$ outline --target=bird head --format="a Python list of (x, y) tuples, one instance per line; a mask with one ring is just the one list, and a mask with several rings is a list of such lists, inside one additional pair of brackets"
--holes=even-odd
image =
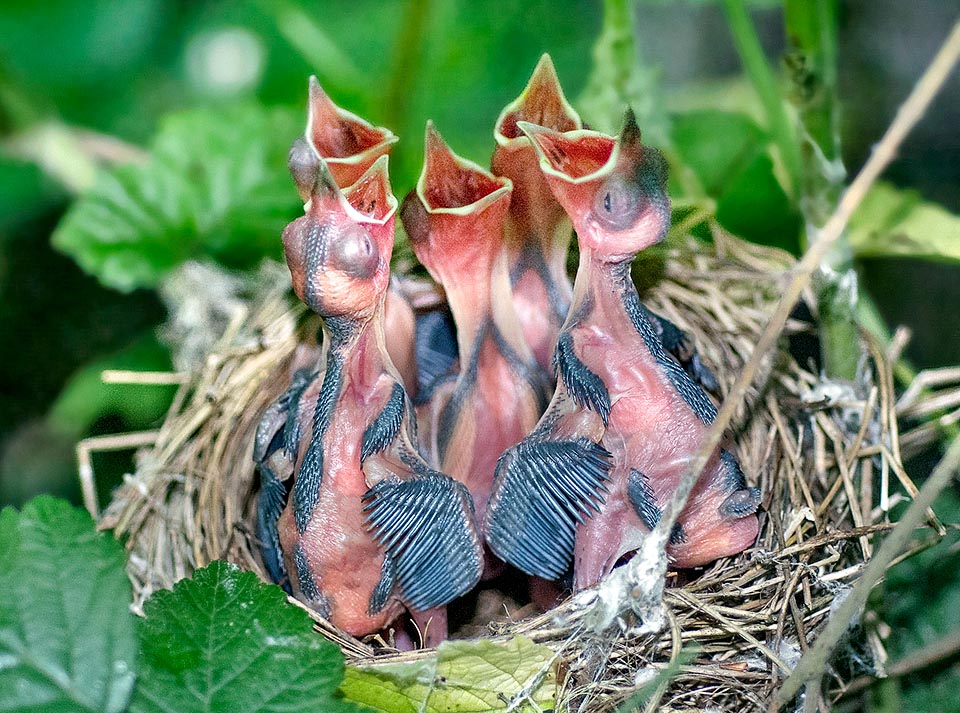
[(657, 149), (643, 145), (633, 112), (628, 109), (619, 135), (615, 138), (598, 132), (583, 130), (561, 132), (521, 121), (517, 125), (531, 140), (538, 153), (540, 166), (552, 191), (573, 222), (580, 244), (592, 250), (600, 258), (609, 261), (622, 261), (663, 239), (670, 223), (670, 201), (666, 191), (667, 167), (664, 157)]
[(289, 224), (283, 234), (285, 255), (297, 296), (322, 317), (370, 318), (384, 298), (389, 282), (389, 267), (394, 241), (394, 224), (397, 202), (391, 191), (387, 170), (387, 156), (381, 156), (354, 184), (341, 191), (323, 159), (319, 162), (305, 215)]

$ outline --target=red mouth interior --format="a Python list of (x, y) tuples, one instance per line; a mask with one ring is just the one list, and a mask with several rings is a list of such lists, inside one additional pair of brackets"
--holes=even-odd
[(363, 177), (345, 192), (345, 196), (352, 207), (362, 214), (379, 221), (384, 219), (389, 212), (390, 208), (389, 202), (390, 190), (382, 174), (378, 172)]
[(503, 183), (479, 171), (460, 166), (445, 145), (428, 146), (424, 198), (430, 209), (446, 208), (450, 209), (463, 207), (473, 204), (502, 187)]
[(324, 117), (318, 115), (312, 128), (312, 141), (319, 154), (326, 158), (347, 158), (361, 153), (381, 143), (386, 137), (385, 132), (369, 126), (337, 117), (336, 121), (323, 121)]
[(576, 118), (567, 112), (562, 101), (559, 87), (555, 81), (543, 80), (532, 86), (518, 109), (505, 115), (495, 129), (508, 140), (523, 136), (522, 132), (517, 126), (517, 121), (524, 121), (560, 132), (571, 131), (579, 128)]
[(536, 134), (534, 139), (543, 151), (554, 169), (573, 178), (579, 178), (596, 172), (608, 162), (616, 141), (611, 137), (591, 135), (582, 135), (578, 137), (570, 137), (562, 135), (554, 135)]

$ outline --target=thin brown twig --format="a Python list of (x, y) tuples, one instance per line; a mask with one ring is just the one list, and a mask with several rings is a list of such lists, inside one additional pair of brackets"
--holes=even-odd
[(97, 436), (84, 439), (77, 443), (76, 450), (79, 477), (84, 505), (95, 521), (100, 518), (99, 505), (96, 488), (96, 479), (92, 461), (92, 453), (97, 452), (127, 450), (152, 445), (156, 442), (159, 434), (158, 430), (120, 434)]
[(154, 385), (178, 385), (190, 382), (190, 375), (177, 372), (164, 372), (117, 370), (112, 369), (101, 371), (101, 381), (106, 384)]
[[(886, 677), (899, 677), (907, 675), (944, 661), (960, 654), (960, 631), (956, 631), (908, 654), (901, 659), (887, 666)], [(852, 681), (844, 690), (842, 696), (850, 695), (866, 688), (879, 679), (872, 676), (863, 676)]]

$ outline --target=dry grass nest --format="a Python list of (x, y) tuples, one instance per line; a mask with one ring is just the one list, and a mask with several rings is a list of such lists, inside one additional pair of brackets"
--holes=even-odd
[[(869, 346), (856, 383), (826, 382), (790, 355), (788, 339), (810, 330), (809, 322), (789, 321), (778, 348), (737, 413), (731, 443), (750, 482), (762, 488), (761, 532), (755, 545), (743, 553), (693, 572), (670, 573), (665, 599), (669, 627), (658, 636), (630, 636), (626, 626), (595, 634), (569, 600), (544, 614), (498, 602), (484, 635), (499, 638), (522, 634), (558, 652), (555, 674), (560, 685), (557, 710), (612, 711), (656, 671), (671, 666), (672, 677), (663, 678), (647, 710), (765, 710), (772, 692), (821, 629), (873, 553), (873, 536), (891, 528), (890, 507), (917, 492), (903, 468), (904, 448), (924, 442), (924, 433), (900, 435), (888, 356)], [(251, 458), (254, 429), (263, 410), (284, 389), (297, 345), (314, 340), (318, 323), (289, 299), (285, 271), (274, 269), (247, 298), (233, 298), (223, 332), (195, 370), (174, 379), (182, 382), (166, 420), (138, 453), (136, 470), (115, 493), (99, 522), (126, 539), (136, 608), (157, 588), (167, 588), (213, 560), (226, 559), (267, 579), (253, 534), (258, 481)], [(712, 245), (688, 238), (673, 242), (662, 263), (662, 274), (641, 294), (646, 304), (686, 330), (725, 391), (755, 346), (795, 263), (786, 253), (746, 243), (716, 230)], [(830, 701), (853, 676), (881, 671), (886, 654), (875, 627), (863, 626), (835, 659), (822, 693)], [(318, 631), (340, 644), (350, 664), (430, 655), (431, 651), (387, 655), (314, 617)], [(940, 528), (931, 513), (931, 528)]]

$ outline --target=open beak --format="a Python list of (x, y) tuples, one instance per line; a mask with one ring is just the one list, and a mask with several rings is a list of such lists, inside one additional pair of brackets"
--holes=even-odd
[(313, 172), (316, 168), (317, 158), (324, 159), (337, 184), (342, 187), (352, 185), (380, 157), (388, 153), (398, 138), (386, 128), (375, 126), (356, 115), (337, 106), (324, 91), (315, 77), (311, 76), (309, 84), (308, 120), (304, 136), (295, 142), (290, 153), (289, 166), (302, 198), (308, 200), (313, 181)]
[(523, 134), (517, 125), (520, 120), (562, 132), (583, 128), (580, 117), (566, 100), (552, 61), (549, 54), (544, 54), (538, 63), (527, 85), (519, 97), (504, 108), (497, 120), (494, 133), (498, 145), (505, 146), (515, 139), (523, 139)]
[(531, 141), (537, 152), (541, 168), (545, 174), (570, 183), (581, 183), (601, 178), (612, 170), (616, 162), (612, 160), (615, 147), (615, 139), (604, 134), (588, 130), (577, 130), (569, 132), (561, 132), (521, 120), (517, 126)]

